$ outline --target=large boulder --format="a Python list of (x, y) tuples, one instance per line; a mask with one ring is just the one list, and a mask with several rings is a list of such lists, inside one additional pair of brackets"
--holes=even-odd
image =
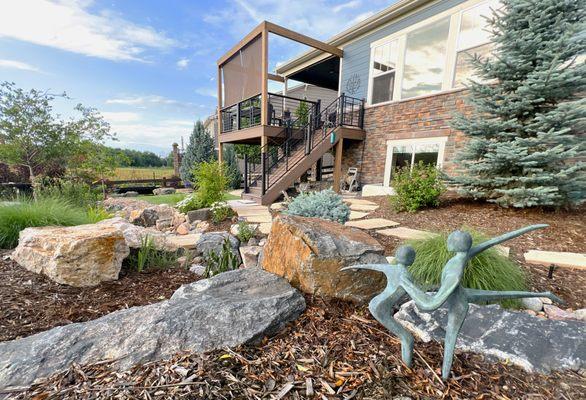
[(261, 264), (262, 268), (285, 278), (295, 287), (309, 294), (354, 301), (360, 303), (367, 302), (384, 288), (385, 282), (384, 275), (373, 271), (339, 271), (346, 266), (365, 263), (388, 263), (383, 255), (384, 249), (376, 240), (363, 231), (326, 220), (285, 215), (280, 215), (273, 222), (270, 234), (264, 249)]
[(136, 249), (141, 248), (147, 238), (151, 240), (155, 248), (159, 250), (173, 250), (169, 248), (168, 249), (166, 235), (153, 227), (147, 228), (135, 225), (120, 217), (115, 217), (109, 219), (103, 220), (97, 223), (97, 227), (113, 227), (118, 229), (122, 232), (128, 246)]
[(121, 310), (92, 321), (67, 325), (21, 339), (0, 343), (0, 388), (29, 385), (36, 380), (67, 368), (73, 362), (82, 364), (95, 362), (106, 359), (117, 359), (116, 366), (122, 369), (136, 364), (167, 358), (178, 352), (201, 352), (249, 342), (257, 342), (266, 336), (274, 334), (288, 322), (294, 320), (305, 308), (304, 297), (283, 279), (255, 268), (237, 270), (221, 274), (212, 278), (183, 286), (176, 291), (170, 300), (144, 306)]
[(123, 259), (129, 255), (129, 248), (121, 231), (114, 226), (100, 226), (92, 224), (69, 227), (51, 227), (27, 228), (20, 232), (19, 244), (12, 255), (12, 259), (28, 270), (46, 275), (56, 282), (78, 287), (93, 286), (105, 281), (117, 280)]
[[(561, 321), (544, 319), (532, 316), (524, 312), (513, 312), (502, 309), (499, 305), (481, 306), (471, 304), (470, 309), (457, 340), (457, 349), (483, 354), (491, 358), (501, 359), (519, 366), (527, 371), (545, 373), (555, 370), (571, 369), (578, 370), (586, 365), (586, 323), (579, 321)], [(443, 342), (445, 335), (445, 329), (447, 322), (447, 309), (443, 307), (431, 313), (420, 312), (411, 300), (402, 306), (395, 318), (424, 342), (432, 340)]]
[(230, 243), (230, 248), (233, 254), (240, 258), (239, 249), (240, 241), (234, 236), (227, 232), (207, 232), (202, 234), (201, 235), (196, 244), (196, 248), (199, 254), (203, 255), (205, 257), (209, 255), (213, 250), (217, 255), (221, 253), (223, 246), (225, 240), (228, 239)]

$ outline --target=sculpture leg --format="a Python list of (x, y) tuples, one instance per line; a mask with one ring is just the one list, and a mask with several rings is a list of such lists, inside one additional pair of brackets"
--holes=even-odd
[(394, 302), (383, 302), (373, 309), (371, 309), (372, 316), (386, 328), (400, 338), (401, 342), (402, 360), (409, 368), (412, 364), (412, 360), (414, 341), (412, 334), (408, 331), (398, 322), (393, 318), (392, 313)]
[(442, 368), (442, 379), (446, 381), (449, 377), (453, 360), (455, 347), (457, 338), (458, 335), (468, 311), (469, 306), (466, 300), (462, 297), (460, 296), (450, 299), (448, 306), (448, 323), (446, 329), (444, 356)]
[(537, 292), (514, 291), (494, 291), (474, 289), (465, 289), (468, 298), (470, 302), (490, 302), (511, 299), (538, 297), (545, 297), (550, 299), (559, 303), (564, 303), (563, 300), (556, 296), (550, 292), (543, 292), (535, 293)]

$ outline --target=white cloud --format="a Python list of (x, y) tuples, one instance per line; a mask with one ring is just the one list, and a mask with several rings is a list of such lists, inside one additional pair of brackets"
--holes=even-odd
[(335, 14), (346, 9), (351, 9), (359, 7), (361, 5), (361, 1), (359, 0), (352, 0), (345, 3), (343, 3), (332, 8)]
[(167, 149), (171, 152), (171, 146), (173, 142), (180, 143), (182, 135), (186, 140), (192, 131), (193, 121), (181, 120), (163, 120), (155, 123), (115, 123), (111, 124), (111, 130), (117, 133), (118, 142), (114, 145), (131, 148), (136, 148), (155, 147), (163, 150)]
[(137, 113), (131, 112), (101, 112), (101, 114), (110, 124), (114, 123), (123, 122), (129, 122), (138, 121), (141, 119), (141, 115)]
[(183, 69), (187, 68), (188, 64), (189, 64), (190, 60), (185, 58), (181, 58), (183, 59), (178, 60), (176, 64), (179, 69)]
[(198, 88), (194, 91), (198, 94), (204, 96), (212, 97), (217, 98), (218, 94), (217, 89), (213, 88)]
[(151, 27), (138, 25), (107, 11), (103, 11), (98, 14), (91, 14), (88, 9), (92, 2), (87, 0), (2, 0), (0, 4), (0, 36), (19, 40), (72, 52), (116, 61), (125, 60), (145, 61), (144, 52), (148, 49), (165, 49), (176, 45), (176, 42)]
[(159, 105), (173, 105), (191, 107), (194, 105), (191, 103), (184, 103), (177, 100), (167, 98), (162, 96), (156, 95), (148, 95), (144, 96), (135, 96), (109, 99), (104, 102), (107, 104), (114, 104), (134, 106)]
[(160, 122), (164, 125), (184, 126), (188, 126), (191, 127), (193, 126), (195, 121), (193, 120), (172, 119), (171, 119), (167, 119)]
[(34, 72), (42, 72), (40, 69), (34, 66), (24, 62), (13, 60), (0, 59), (0, 68), (8, 68)]

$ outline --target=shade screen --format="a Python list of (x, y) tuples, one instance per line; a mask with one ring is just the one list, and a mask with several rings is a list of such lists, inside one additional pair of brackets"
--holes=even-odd
[(260, 36), (239, 51), (222, 66), (223, 90), (223, 107), (229, 106), (256, 95), (260, 94), (262, 89), (262, 41)]

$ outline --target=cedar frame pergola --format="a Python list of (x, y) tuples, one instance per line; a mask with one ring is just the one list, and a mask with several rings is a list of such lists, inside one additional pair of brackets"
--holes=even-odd
[(268, 68), (269, 64), (268, 59), (268, 48), (269, 32), (341, 58), (343, 57), (343, 50), (328, 44), (280, 26), (267, 21), (263, 21), (217, 61), (218, 99), (218, 106), (217, 110), (218, 120), (218, 132), (219, 138), (218, 143), (219, 149), (218, 160), (222, 162), (223, 141), (221, 140), (222, 130), (223, 85), (222, 68), (228, 61), (242, 49), (250, 43), (260, 37), (262, 42), (261, 61), (261, 119), (260, 128), (257, 132), (261, 140), (261, 148), (265, 149), (267, 138), (266, 132), (273, 128), (269, 126), (268, 119), (268, 100), (269, 96), (268, 87), (268, 81), (272, 80), (285, 83), (286, 89), (286, 78), (282, 76), (269, 73)]

